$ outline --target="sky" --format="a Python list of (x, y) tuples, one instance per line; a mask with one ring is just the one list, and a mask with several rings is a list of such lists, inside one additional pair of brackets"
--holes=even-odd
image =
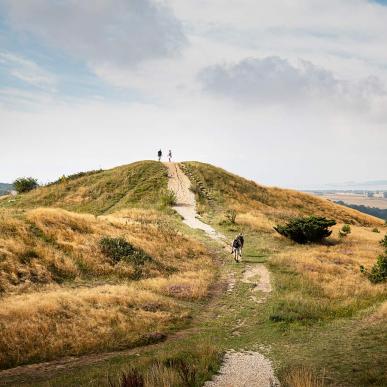
[(172, 150), (175, 161), (196, 160), (211, 163), (263, 184), (294, 188), (307, 188), (349, 181), (387, 180), (387, 1), (351, 0), (90, 0), (0, 0), (0, 182), (11, 182), (19, 176), (32, 176), (45, 183), (64, 175), (87, 170), (112, 167), (144, 159), (155, 159), (158, 149)]

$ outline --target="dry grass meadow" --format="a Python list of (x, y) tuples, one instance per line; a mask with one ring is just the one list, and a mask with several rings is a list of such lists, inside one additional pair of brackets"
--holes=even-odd
[[(180, 301), (195, 301), (207, 296), (208, 289), (213, 279), (214, 268), (211, 258), (202, 244), (182, 234), (168, 215), (151, 209), (130, 209), (100, 217), (84, 214), (78, 214), (55, 208), (38, 208), (26, 211), (2, 210), (0, 214), (0, 341), (0, 367), (10, 367), (27, 362), (47, 360), (66, 355), (126, 348), (155, 341), (189, 316), (190, 307)], [(98, 242), (105, 236), (122, 237), (147, 253), (153, 259), (142, 264), (140, 274), (133, 263), (124, 261), (116, 263), (102, 253)]]
[[(179, 219), (162, 199), (167, 185), (166, 169), (159, 162), (142, 162), (105, 171), (98, 171), (67, 178), (14, 199), (8, 197), (0, 200), (0, 369), (67, 356), (117, 350), (145, 345), (162, 340), (169, 333), (187, 325), (193, 315), (201, 309), (219, 270), (224, 270), (214, 259), (214, 246), (201, 241), (182, 226)], [(259, 306), (259, 314), (251, 304), (247, 287), (236, 285), (235, 292), (219, 301), (219, 310), (212, 311), (213, 321), (202, 321), (205, 329), (197, 335), (198, 344), (189, 338), (180, 342), (182, 350), (168, 346), (152, 357), (139, 360), (139, 371), (146, 386), (163, 385), (173, 386), (200, 385), (219, 367), (219, 354), (227, 347), (250, 348), (260, 340), (273, 350), (271, 355), (280, 373), (283, 385), (291, 387), (319, 387), (325, 385), (345, 385), (353, 377), (350, 370), (359, 364), (366, 370), (383, 358), (371, 348), (379, 345), (387, 316), (386, 283), (373, 284), (359, 270), (360, 265), (370, 268), (382, 250), (379, 241), (387, 231), (381, 220), (319, 198), (294, 191), (264, 187), (207, 164), (188, 162), (181, 166), (190, 177), (200, 213), (206, 221), (230, 237), (242, 230), (246, 235), (245, 262), (239, 268), (229, 263), (224, 265), (238, 277), (244, 265), (265, 261), (272, 274), (273, 293), (266, 304)], [(272, 227), (295, 216), (314, 214), (336, 219), (337, 224), (324, 244), (297, 245), (276, 233)], [(141, 264), (125, 259), (115, 261), (102, 250), (100, 241), (105, 237), (122, 238), (147, 257)], [(355, 379), (364, 385), (376, 385), (384, 380), (381, 372), (368, 375), (366, 371)], [(237, 337), (230, 333), (233, 325), (245, 320), (246, 332)], [(343, 223), (351, 225), (351, 233), (345, 237), (338, 236)], [(337, 332), (327, 327), (338, 321), (342, 330)], [(366, 335), (356, 336), (361, 329), (366, 329), (373, 341)], [(314, 345), (310, 341), (310, 330), (316, 335)], [(177, 359), (170, 367), (170, 354), (176, 355)], [(235, 214), (235, 223), (230, 222), (230, 212)], [(137, 378), (135, 369), (126, 374)], [(341, 348), (346, 348), (345, 354), (334, 352)], [(323, 378), (326, 366), (329, 383)], [(350, 340), (363, 346), (359, 350)]]

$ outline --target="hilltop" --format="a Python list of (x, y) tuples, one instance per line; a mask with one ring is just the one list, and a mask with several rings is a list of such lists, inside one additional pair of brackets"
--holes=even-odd
[[(0, 207), (22, 208), (51, 207), (57, 207), (76, 212), (90, 213), (96, 215), (107, 214), (125, 208), (160, 208), (162, 204), (162, 198), (167, 189), (168, 172), (164, 165), (154, 161), (142, 161), (108, 170), (94, 171), (77, 174), (60, 179), (56, 182), (39, 188), (27, 194), (19, 195), (13, 201), (0, 203)], [(313, 214), (331, 217), (340, 222), (362, 225), (379, 225), (384, 223), (378, 219), (312, 195), (292, 190), (264, 186), (230, 173), (220, 168), (207, 164), (196, 162), (183, 162), (182, 167), (191, 180), (194, 192), (198, 193), (199, 210), (215, 208), (219, 212), (234, 208), (243, 219), (247, 213), (261, 216), (273, 222), (283, 220), (293, 216)]]

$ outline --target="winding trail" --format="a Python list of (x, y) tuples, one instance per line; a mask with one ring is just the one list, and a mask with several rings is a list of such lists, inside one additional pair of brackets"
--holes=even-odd
[[(229, 350), (225, 355), (222, 367), (219, 372), (212, 380), (205, 383), (203, 387), (272, 387), (279, 386), (278, 380), (275, 376), (272, 366), (271, 361), (258, 352), (248, 351), (237, 352), (233, 350)], [(175, 193), (177, 202), (174, 208), (183, 218), (183, 222), (192, 228), (203, 230), (212, 239), (220, 241), (225, 247), (229, 246), (225, 236), (217, 232), (209, 225), (204, 223), (199, 219), (196, 210), (196, 206), (195, 195), (190, 189), (191, 184), (189, 178), (183, 173), (178, 164), (174, 163), (164, 163), (168, 169), (169, 180), (168, 185), (169, 189)], [(252, 285), (251, 294), (251, 298), (258, 303), (262, 303), (266, 301), (267, 296), (272, 290), (269, 271), (263, 264), (255, 264), (257, 265), (247, 267), (243, 275), (242, 282)], [(235, 278), (232, 278), (230, 282), (228, 292), (232, 292), (235, 284)]]

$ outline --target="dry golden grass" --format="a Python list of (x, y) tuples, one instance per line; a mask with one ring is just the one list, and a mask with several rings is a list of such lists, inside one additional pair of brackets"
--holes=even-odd
[[(101, 217), (72, 213), (61, 209), (39, 208), (22, 212), (3, 210), (0, 216), (0, 367), (8, 367), (27, 362), (46, 360), (66, 355), (119, 349), (148, 343), (157, 334), (166, 332), (188, 315), (187, 304), (181, 307), (179, 299), (194, 301), (207, 296), (210, 284), (213, 279), (214, 265), (205, 247), (198, 242), (184, 235), (175, 228), (173, 219), (155, 210), (132, 209)], [(113, 262), (100, 251), (99, 242), (103, 236), (122, 237), (135, 246), (145, 251), (152, 259), (141, 267), (141, 281), (132, 281), (132, 275), (136, 268), (134, 262)]]
[[(339, 222), (362, 225), (382, 225), (383, 221), (379, 219), (331, 202), (327, 200), (304, 193), (292, 190), (273, 187), (265, 187), (230, 173), (222, 169), (206, 164), (195, 162), (183, 163), (184, 167), (190, 171), (196, 180), (200, 181), (215, 200), (218, 206), (218, 211), (233, 209), (240, 215), (241, 220), (250, 223), (255, 221), (245, 218), (250, 214), (260, 219), (259, 223), (266, 228), (269, 222), (279, 222), (295, 216), (309, 215), (314, 214), (333, 218)], [(201, 201), (200, 211), (205, 212), (208, 207), (208, 203)]]
[[(382, 253), (382, 249), (378, 242), (381, 238), (379, 234), (373, 232), (368, 228), (352, 226), (352, 234), (342, 239), (330, 238), (332, 244), (324, 245), (293, 245), (273, 257), (272, 263), (280, 267), (288, 267), (300, 273), (307, 279), (321, 288), (324, 296), (332, 300), (339, 300), (343, 303), (351, 303), (358, 299), (375, 297), (385, 294), (387, 289), (386, 284), (371, 284), (367, 277), (360, 273), (359, 266), (369, 267), (373, 265), (378, 254)], [(336, 225), (334, 229), (334, 235), (337, 235), (338, 231), (342, 225)]]
[(103, 351), (129, 347), (133, 345), (151, 342), (156, 333), (164, 333), (173, 322), (186, 316), (186, 312), (173, 301), (133, 285), (106, 285), (90, 288), (66, 289), (53, 289), (49, 291), (17, 296), (7, 296), (0, 300), (0, 323), (2, 328), (0, 332), (0, 367), (7, 367), (33, 360), (37, 361), (65, 355), (75, 355), (92, 351)]
[(285, 377), (284, 380), (285, 387), (322, 387), (325, 385), (324, 381), (314, 375), (313, 371), (308, 368), (304, 367), (293, 368)]
[(59, 209), (40, 208), (21, 214), (3, 211), (0, 220), (0, 288), (3, 292), (16, 291), (24, 291), (29, 288), (48, 283), (62, 283), (68, 281), (110, 276), (119, 279), (129, 278), (134, 271), (133, 265), (127, 261), (114, 264), (100, 252), (99, 241), (103, 236), (122, 237), (154, 258), (153, 262), (145, 263), (142, 269), (144, 278), (150, 277), (165, 276), (172, 270), (181, 272), (197, 270), (204, 267), (211, 269), (211, 261), (203, 245), (192, 239), (186, 237), (176, 230), (167, 216), (152, 210), (129, 210), (108, 216), (97, 218), (91, 215), (77, 214)]

